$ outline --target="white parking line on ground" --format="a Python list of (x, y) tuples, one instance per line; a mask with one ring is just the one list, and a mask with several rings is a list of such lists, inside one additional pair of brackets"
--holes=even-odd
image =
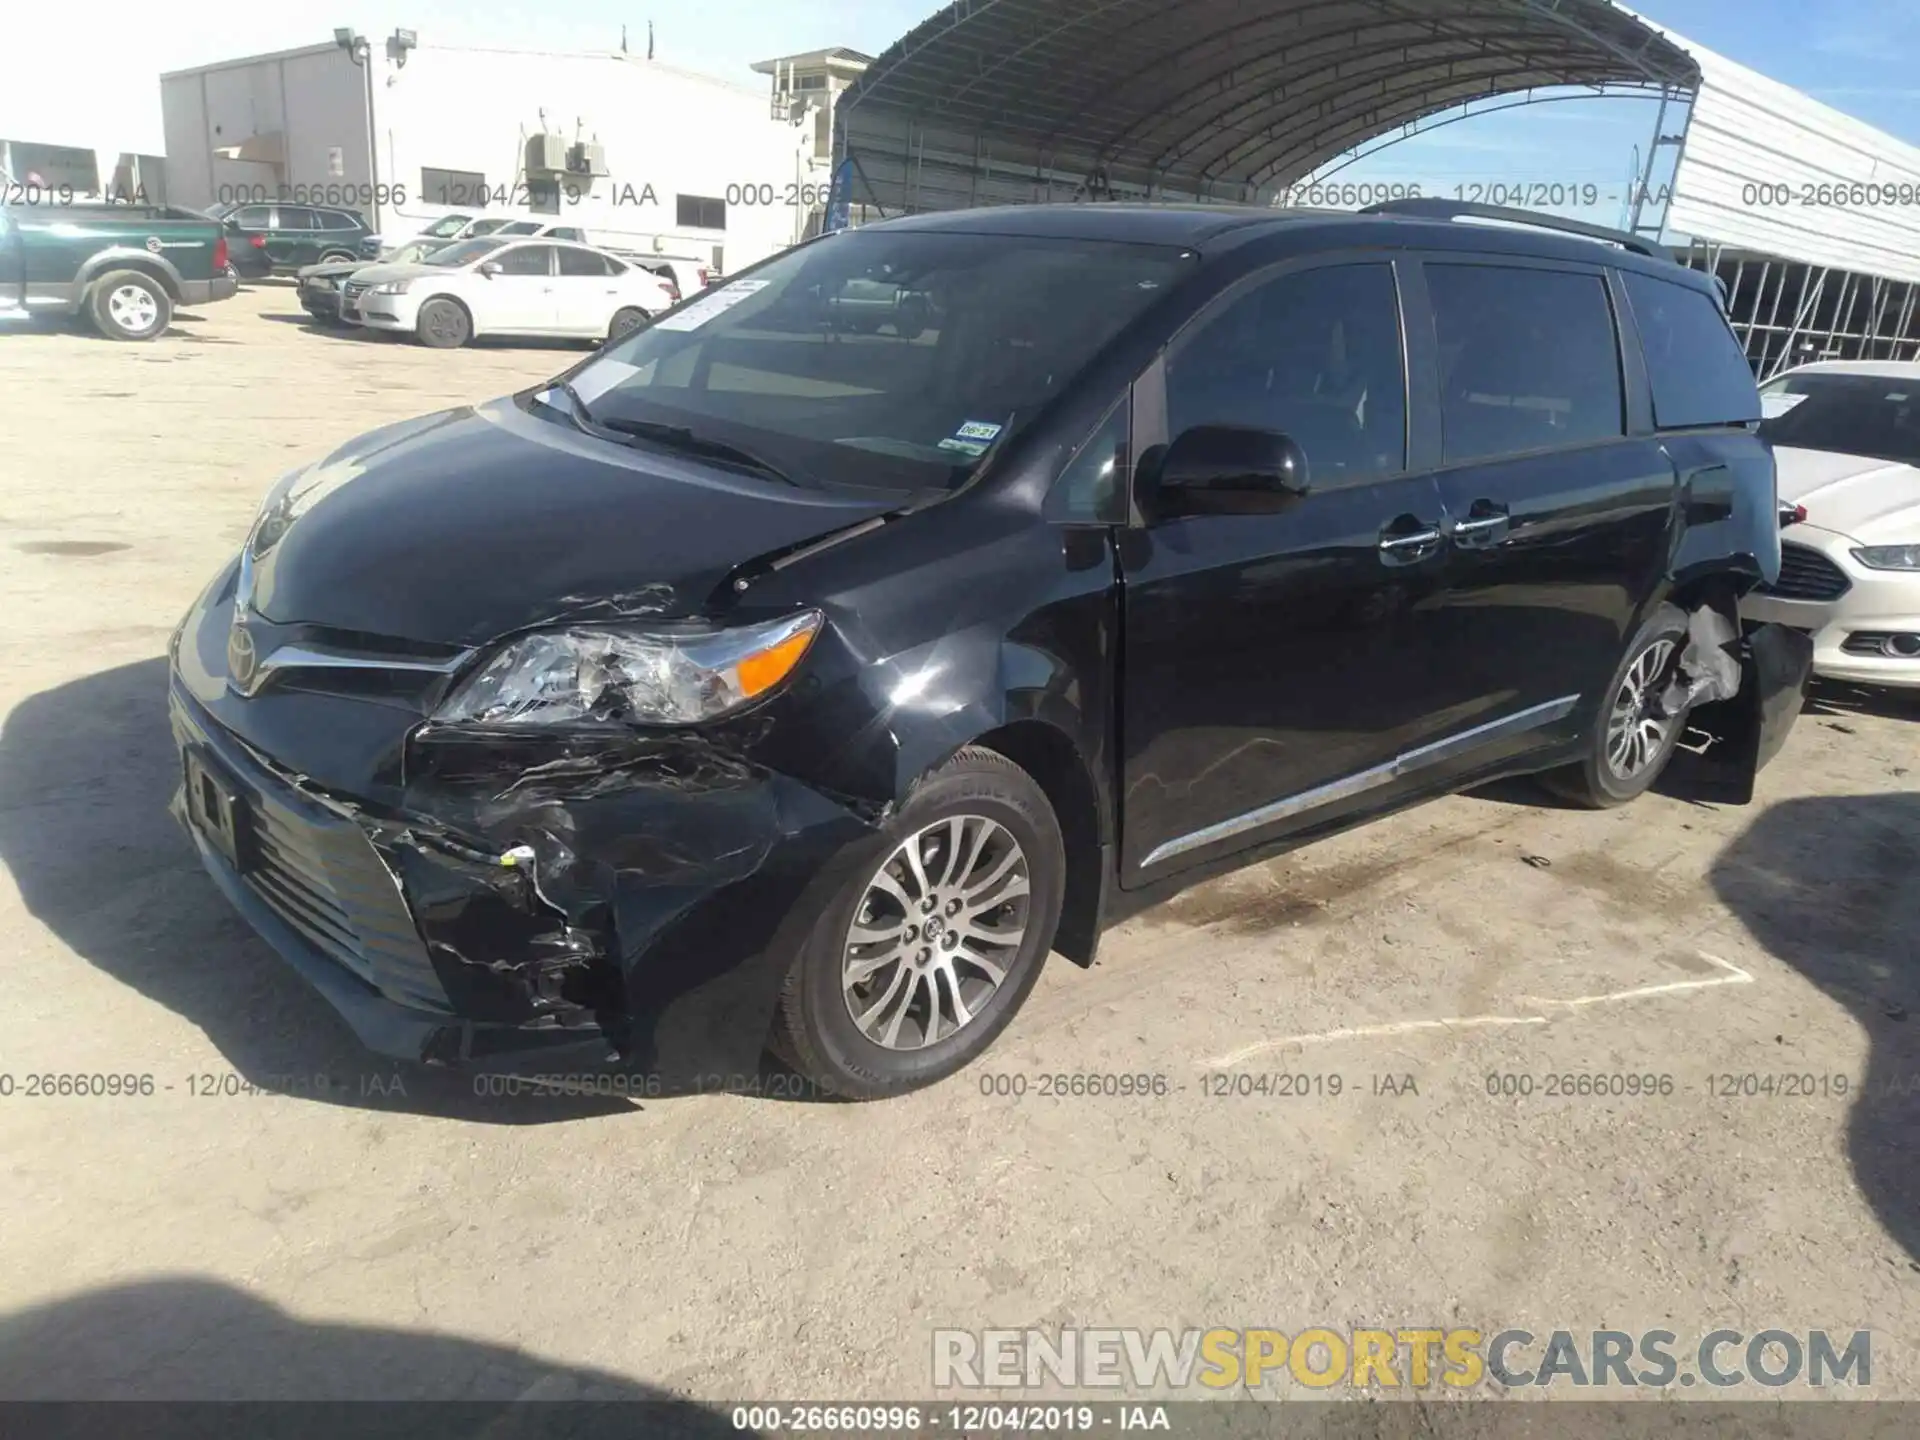
[[(1402, 1021), (1305, 1033), (1259, 1041), (1202, 1063), (1200, 1069), (1213, 1071), (1229, 1069), (1253, 1057), (1290, 1047), (1402, 1035), (1421, 1031), (1543, 1025), (1550, 1024), (1554, 1016), (1550, 1013), (1514, 1015), (1495, 1014)], [(1753, 975), (1728, 961), (1703, 950), (1698, 955), (1725, 973), (1714, 977), (1644, 986), (1565, 999), (1519, 996), (1520, 1002), (1548, 1010), (1568, 1010), (1738, 984), (1754, 984)]]

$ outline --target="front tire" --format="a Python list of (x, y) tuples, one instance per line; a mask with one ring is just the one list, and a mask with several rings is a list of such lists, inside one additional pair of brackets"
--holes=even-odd
[(463, 306), (449, 299), (435, 298), (424, 303), (419, 310), (416, 321), (416, 335), (422, 343), (432, 348), (461, 348), (472, 338), (473, 328), (471, 318)]
[(1064, 891), (1065, 856), (1060, 827), (1044, 793), (1028, 774), (997, 752), (970, 746), (923, 780), (882, 833), (871, 859), (825, 909), (787, 975), (776, 1025), (775, 1048), (823, 1090), (856, 1099), (884, 1098), (929, 1085), (959, 1070), (983, 1053), (1011, 1020), (1037, 980), (1052, 945)]
[(172, 304), (165, 290), (157, 281), (142, 272), (123, 270), (108, 273), (95, 282), (90, 293), (87, 307), (91, 320), (100, 333), (110, 339), (125, 341), (149, 341), (163, 333), (171, 322)]
[(1541, 775), (1540, 781), (1555, 794), (1590, 809), (1613, 808), (1628, 803), (1650, 788), (1667, 766), (1686, 727), (1686, 712), (1665, 716), (1656, 702), (1676, 674), (1688, 639), (1688, 617), (1674, 605), (1661, 604), (1635, 635), (1604, 693), (1579, 763)]

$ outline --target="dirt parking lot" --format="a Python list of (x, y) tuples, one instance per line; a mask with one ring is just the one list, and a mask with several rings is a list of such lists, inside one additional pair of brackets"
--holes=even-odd
[[(1873, 1331), (1870, 1396), (1920, 1398), (1920, 923), (1920, 703), (1824, 689), (1744, 810), (1656, 795), (1604, 815), (1559, 809), (1523, 784), (1451, 799), (1199, 888), (1112, 932), (1091, 972), (1055, 958), (1023, 1013), (983, 1064), (932, 1090), (880, 1106), (798, 1103), (745, 1093), (650, 1101), (476, 1097), (471, 1080), (378, 1063), (225, 905), (165, 810), (177, 775), (165, 724), (163, 647), (173, 624), (238, 543), (272, 479), (376, 424), (513, 390), (571, 364), (577, 350), (485, 347), (454, 353), (312, 330), (282, 285), (192, 313), (151, 346), (56, 330), (0, 333), (0, 591), (8, 623), (0, 679), (0, 1395), (66, 1397), (501, 1397), (664, 1392), (696, 1399), (930, 1397), (935, 1328), (1062, 1326), (1673, 1330), (1686, 1342), (1716, 1330)], [(148, 1096), (29, 1096), (31, 1075), (152, 1075)], [(1163, 1075), (1146, 1097), (1041, 1095), (1044, 1075)], [(1553, 1075), (1672, 1077), (1647, 1095), (1545, 1095)], [(1797, 1398), (1748, 1385), (1720, 1396)]]

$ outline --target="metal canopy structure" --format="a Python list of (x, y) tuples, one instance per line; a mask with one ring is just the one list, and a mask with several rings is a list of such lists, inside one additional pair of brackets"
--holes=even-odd
[(1010, 0), (957, 0), (893, 44), (839, 100), (839, 151), (852, 178), (850, 201), (888, 213), (1052, 199), (1117, 197), (1251, 200), (1271, 194), (1362, 144), (1468, 102), (1553, 87), (1663, 95), (1694, 90), (1700, 67), (1685, 48), (1607, 0)]

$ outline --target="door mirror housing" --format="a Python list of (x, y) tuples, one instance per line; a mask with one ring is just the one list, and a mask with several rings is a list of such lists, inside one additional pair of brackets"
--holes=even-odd
[(479, 272), (483, 277), (492, 278), (504, 273), (504, 267), (501, 261), (490, 260), (482, 263), (479, 268)]
[(1289, 436), (1278, 431), (1226, 425), (1198, 425), (1181, 432), (1167, 448), (1159, 465), (1154, 490), (1160, 508), (1170, 514), (1234, 514), (1267, 513), (1283, 509), (1309, 492), (1308, 465), (1303, 449)]

